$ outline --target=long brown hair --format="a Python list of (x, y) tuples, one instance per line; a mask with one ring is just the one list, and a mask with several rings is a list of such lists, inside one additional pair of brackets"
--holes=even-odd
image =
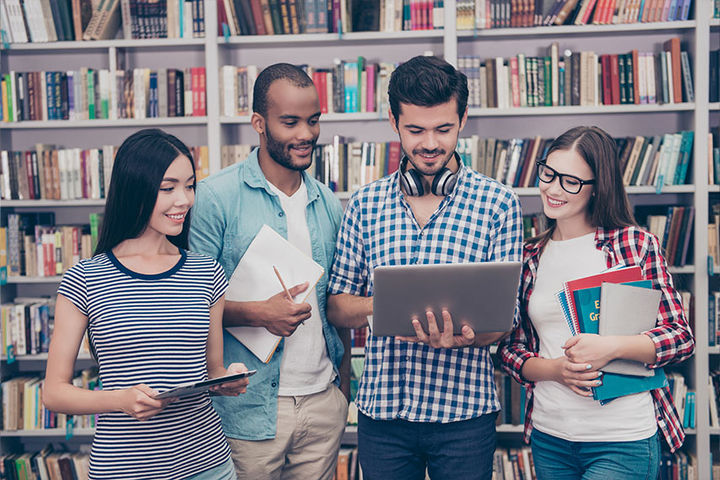
[[(591, 225), (595, 227), (601, 227), (609, 229), (637, 225), (624, 187), (618, 152), (615, 142), (608, 133), (596, 126), (578, 126), (567, 131), (553, 141), (548, 150), (547, 155), (555, 151), (576, 151), (586, 162), (591, 169), (595, 178), (594, 193), (587, 206)], [(548, 230), (527, 241), (532, 242), (546, 241), (553, 233), (556, 223), (554, 219), (547, 218)]]

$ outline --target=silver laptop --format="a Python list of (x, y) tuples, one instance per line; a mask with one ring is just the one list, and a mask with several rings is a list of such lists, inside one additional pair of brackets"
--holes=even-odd
[(373, 327), (373, 335), (378, 336), (416, 336), (410, 319), (417, 317), (427, 332), (426, 310), (430, 309), (434, 312), (440, 331), (443, 331), (442, 308), (447, 309), (453, 318), (454, 334), (460, 334), (462, 325), (467, 324), (477, 333), (488, 332), (505, 332), (512, 328), (522, 264), (518, 262), (486, 262), (482, 263), (384, 266), (374, 268)]

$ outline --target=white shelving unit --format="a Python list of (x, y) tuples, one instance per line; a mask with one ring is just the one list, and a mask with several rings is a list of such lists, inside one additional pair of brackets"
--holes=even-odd
[[(430, 50), (455, 64), (459, 55), (506, 56), (522, 53), (531, 54), (558, 40), (562, 48), (593, 50), (604, 53), (626, 52), (638, 45), (642, 50), (657, 51), (658, 43), (677, 35), (692, 55), (696, 102), (666, 105), (625, 105), (584, 107), (574, 106), (501, 109), (470, 109), (470, 118), (462, 136), (476, 134), (506, 138), (534, 133), (550, 138), (579, 123), (597, 123), (614, 135), (656, 134), (688, 128), (696, 131), (691, 185), (664, 187), (659, 197), (654, 187), (629, 187), (632, 202), (679, 203), (695, 206), (694, 264), (670, 270), (675, 274), (690, 277), (694, 294), (694, 312), (697, 326), (705, 325), (709, 285), (706, 262), (709, 194), (720, 192), (720, 186), (708, 186), (706, 160), (708, 152), (707, 136), (711, 115), (720, 110), (720, 103), (708, 103), (708, 57), (712, 39), (717, 39), (720, 20), (710, 18), (711, 1), (695, 1), (695, 20), (666, 23), (551, 27), (455, 31), (455, 0), (445, 0), (445, 30), (387, 33), (383, 32), (231, 37), (217, 37), (216, 1), (205, 1), (206, 38), (175, 40), (126, 40), (15, 44), (0, 52), (0, 69), (23, 71), (46, 69), (43, 62), (68, 68), (87, 67), (117, 69), (120, 58), (128, 63), (127, 67), (204, 66), (206, 70), (207, 116), (135, 120), (103, 120), (0, 123), (0, 148), (12, 150), (26, 149), (38, 142), (90, 148), (107, 143), (117, 144), (136, 129), (152, 126), (168, 129), (190, 145), (209, 145), (211, 173), (220, 170), (220, 146), (227, 143), (253, 143), (257, 141), (246, 117), (220, 117), (219, 68), (224, 65), (256, 64), (261, 67), (280, 61), (330, 66), (333, 58), (363, 55), (372, 61), (401, 61)], [(708, 347), (707, 328), (696, 328), (696, 355), (684, 369), (691, 387), (697, 389), (697, 428), (689, 432), (686, 449), (697, 454), (700, 479), (710, 478), (710, 437), (720, 435), (720, 428), (708, 428), (708, 397), (706, 388), (709, 360), (720, 353), (720, 347)], [(379, 113), (323, 115), (322, 134), (342, 133), (363, 140), (387, 141), (395, 137)], [(42, 200), (38, 201), (2, 201), (2, 209), (51, 209), (64, 221), (75, 214), (86, 219), (88, 211), (99, 211), (104, 204), (104, 200), (82, 200), (63, 202)], [(2, 300), (44, 289), (52, 293), (60, 277), (12, 278), (4, 289)], [(1, 432), (1, 442), (39, 436), (63, 438), (65, 431)], [(537, 188), (516, 189), (524, 205), (531, 204), (538, 195)], [(502, 425), (498, 432), (517, 435), (521, 427)], [(18, 357), (17, 362), (43, 362), (47, 356)], [(346, 436), (356, 436), (356, 428), (348, 427)], [(92, 431), (75, 431), (75, 435), (92, 435)], [(353, 355), (363, 355), (363, 349), (353, 349)], [(73, 138), (68, 132), (84, 133)], [(342, 200), (351, 194), (339, 193)]]

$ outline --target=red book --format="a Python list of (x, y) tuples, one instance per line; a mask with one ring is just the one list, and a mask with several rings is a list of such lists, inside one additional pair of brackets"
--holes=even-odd
[(376, 78), (377, 64), (371, 64), (366, 66), (366, 77), (367, 81), (366, 92), (366, 112), (376, 112), (375, 105), (375, 88)]
[(312, 72), (312, 80), (315, 87), (316, 88), (321, 109), (321, 113), (327, 113), (327, 106), (323, 99), (322, 88), (321, 83), (321, 76), (322, 72), (316, 71), (316, 70)]
[(207, 113), (206, 104), (206, 72), (205, 67), (198, 67), (198, 77), (199, 75), (198, 84), (199, 88), (198, 91), (200, 112), (199, 115), (204, 117)]
[(199, 97), (198, 93), (199, 85), (199, 78), (197, 72), (197, 67), (193, 67), (190, 69), (191, 77), (192, 105), (192, 109), (193, 115), (199, 115)]
[(388, 155), (387, 167), (388, 169), (387, 174), (391, 174), (398, 170), (401, 156), (401, 151), (400, 142), (395, 141), (393, 142), (389, 142)]
[(254, 24), (256, 29), (257, 35), (266, 35), (267, 33), (265, 28), (265, 24), (261, 5), (259, 0), (250, 0), (250, 2)]
[(616, 0), (608, 0), (603, 15), (601, 24), (611, 24), (616, 4)]
[(89, 186), (89, 179), (88, 175), (89, 171), (89, 163), (90, 163), (87, 159), (87, 150), (81, 150), (79, 154), (80, 156), (80, 172), (81, 194), (84, 199), (90, 198), (88, 184)]
[(610, 55), (606, 54), (600, 56), (600, 60), (602, 68), (602, 88), (603, 94), (602, 98), (603, 104), (608, 105), (612, 104), (611, 72), (611, 62)]
[(224, 6), (223, 0), (217, 0), (217, 12), (218, 26), (217, 28), (219, 36), (223, 36), (224, 34), (222, 25), (228, 23), (225, 11)]
[(611, 88), (611, 94), (612, 104), (620, 104), (620, 83), (619, 76), (618, 55), (613, 53), (610, 57), (610, 68), (611, 76), (610, 80)]
[(682, 79), (680, 43), (680, 37), (675, 37), (663, 43), (664, 51), (671, 53), (671, 64), (673, 88), (673, 103), (682, 103)]
[(601, 286), (603, 282), (612, 283), (622, 283), (641, 280), (643, 279), (642, 270), (639, 265), (634, 265), (615, 270), (606, 271), (595, 275), (569, 281), (564, 283), (564, 291), (568, 304), (575, 331), (580, 332), (581, 330), (578, 318), (574, 295), (574, 291)]
[(640, 94), (639, 90), (640, 86), (638, 68), (639, 70), (639, 53), (637, 49), (633, 49), (631, 52), (632, 58), (633, 80), (633, 103), (637, 105), (641, 103), (640, 100)]
[(520, 92), (518, 59), (515, 55), (514, 57), (510, 57), (509, 62), (511, 78), (511, 89), (512, 101), (513, 107), (520, 107)]
[(327, 85), (327, 78), (330, 72), (324, 71), (319, 72), (319, 96), (321, 104), (321, 113), (328, 113), (328, 108)]

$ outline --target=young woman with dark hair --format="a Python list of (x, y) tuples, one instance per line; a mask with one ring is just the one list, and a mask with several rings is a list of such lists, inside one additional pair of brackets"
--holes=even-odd
[[(545, 161), (537, 162), (544, 214), (549, 218), (549, 230), (526, 242), (520, 293), (521, 324), (501, 343), (499, 351), (503, 368), (526, 388), (525, 440), (531, 442), (534, 463), (538, 479), (655, 479), (660, 460), (659, 438), (663, 436), (672, 452), (682, 445), (684, 434), (668, 388), (620, 397), (603, 406), (592, 399), (591, 387), (602, 384), (602, 367), (612, 360), (620, 358), (643, 362), (652, 369), (687, 359), (694, 352), (694, 339), (683, 312), (680, 296), (674, 288), (656, 237), (636, 226), (624, 188), (615, 142), (607, 133), (596, 127), (575, 127), (553, 141)], [(644, 275), (662, 295), (656, 327), (640, 335), (628, 336), (571, 335), (555, 296), (565, 281), (598, 273), (616, 265), (640, 265)]]
[[(189, 214), (194, 200), (195, 179), (193, 159), (188, 149), (175, 137), (154, 128), (135, 133), (124, 141), (116, 154), (98, 247), (93, 258), (82, 261), (66, 272), (58, 290), (54, 329), (49, 351), (43, 397), (47, 409), (68, 414), (99, 414), (90, 457), (90, 478), (230, 480), (236, 477), (220, 422), (206, 392), (175, 399), (155, 400), (156, 393), (186, 382), (196, 382), (246, 370), (243, 364), (231, 364), (226, 370), (222, 362), (222, 315), (227, 279), (215, 259), (186, 251)], [(103, 390), (91, 391), (72, 386), (75, 359), (86, 329), (96, 354)], [(213, 387), (215, 394), (236, 395), (244, 392), (249, 381), (245, 379)]]

